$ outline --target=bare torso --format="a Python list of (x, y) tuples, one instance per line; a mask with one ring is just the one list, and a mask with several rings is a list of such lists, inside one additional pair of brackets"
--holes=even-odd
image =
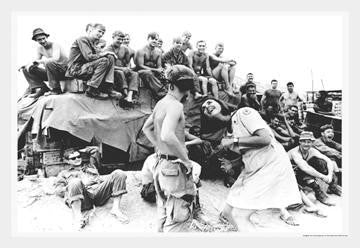
[[(174, 105), (183, 105), (170, 95), (166, 95), (163, 99), (159, 101), (154, 109), (153, 116), (154, 127), (154, 131), (156, 139), (156, 143), (158, 144), (157, 151), (163, 154), (174, 155), (172, 150), (165, 143), (161, 141), (160, 137), (164, 120), (167, 113), (171, 112)], [(183, 111), (177, 120), (173, 120), (177, 122), (175, 130), (175, 135), (180, 142), (185, 148), (185, 119)]]
[(150, 67), (155, 68), (159, 68), (160, 66), (158, 63), (159, 59), (161, 56), (161, 50), (155, 47), (156, 48), (152, 48), (148, 46), (143, 47), (143, 51), (144, 65)]
[(107, 47), (107, 50), (114, 52), (117, 56), (118, 57), (115, 62), (115, 65), (121, 67), (125, 67), (127, 66), (130, 54), (128, 47), (121, 45), (120, 47), (116, 47), (112, 45), (110, 45), (108, 49)]
[(57, 44), (52, 42), (48, 42), (49, 45), (46, 48), (42, 46), (39, 46), (37, 50), (37, 55), (38, 59), (41, 59), (42, 57), (49, 58), (53, 58), (54, 56), (54, 50), (59, 49), (60, 56), (59, 57), (56, 61), (57, 62), (62, 63), (67, 61), (67, 56), (62, 48)]
[(42, 46), (39, 46), (38, 51), (38, 53), (42, 56), (43, 56), (47, 58), (51, 58), (53, 55), (53, 44), (52, 42), (48, 42), (48, 46), (46, 48)]
[(196, 51), (191, 54), (193, 63), (192, 65), (193, 69), (197, 74), (201, 72), (201, 70), (205, 68), (206, 66), (206, 61), (208, 58), (208, 54), (204, 53), (200, 53)]

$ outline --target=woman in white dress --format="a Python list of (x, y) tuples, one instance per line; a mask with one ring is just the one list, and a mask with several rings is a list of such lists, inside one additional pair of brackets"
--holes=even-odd
[(232, 116), (225, 116), (221, 114), (221, 105), (214, 99), (209, 99), (203, 103), (202, 110), (208, 118), (216, 118), (225, 122), (231, 122), (232, 136), (222, 139), (222, 146), (227, 146), (234, 151), (241, 153), (245, 167), (236, 181), (231, 188), (224, 208), (220, 215), (227, 220), (238, 230), (237, 223), (233, 217), (232, 212), (233, 208), (238, 208), (244, 217), (243, 221), (248, 222), (251, 215), (255, 210), (259, 210), (273, 208), (280, 209), (280, 218), (290, 225), (298, 225), (290, 214), (285, 208), (293, 204), (301, 203), (301, 198), (296, 180), (289, 157), (283, 147), (275, 139), (269, 127), (256, 110), (248, 107), (241, 108), (233, 113)]

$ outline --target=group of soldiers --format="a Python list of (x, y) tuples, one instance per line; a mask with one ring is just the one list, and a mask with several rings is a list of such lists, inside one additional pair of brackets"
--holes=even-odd
[[(158, 101), (166, 94), (168, 81), (165, 76), (164, 71), (172, 65), (184, 65), (191, 69), (196, 75), (195, 87), (191, 92), (196, 99), (207, 96), (209, 89), (214, 97), (218, 99), (218, 82), (223, 83), (225, 90), (232, 94), (232, 86), (235, 75), (235, 60), (222, 58), (224, 43), (217, 43), (214, 54), (207, 54), (206, 49), (206, 43), (203, 39), (196, 43), (197, 50), (193, 50), (190, 41), (191, 33), (187, 31), (180, 36), (174, 38), (172, 48), (167, 52), (162, 51), (162, 41), (157, 32), (152, 32), (147, 35), (147, 44), (142, 48), (136, 51), (129, 46), (130, 35), (117, 30), (112, 33), (112, 42), (106, 47), (106, 41), (102, 39), (106, 29), (104, 25), (98, 23), (86, 25), (85, 35), (75, 40), (71, 46), (68, 58), (62, 47), (55, 42), (48, 41), (49, 34), (39, 27), (33, 31), (32, 40), (38, 42), (37, 55), (35, 59), (25, 66), (21, 67), (23, 73), (29, 84), (28, 92), (31, 97), (38, 97), (42, 95), (53, 95), (62, 94), (60, 81), (70, 79), (80, 79), (86, 82), (86, 95), (98, 99), (117, 98), (131, 105), (134, 101), (134, 96), (139, 90), (140, 80), (151, 92), (153, 97)], [(43, 82), (48, 80), (48, 85)]]

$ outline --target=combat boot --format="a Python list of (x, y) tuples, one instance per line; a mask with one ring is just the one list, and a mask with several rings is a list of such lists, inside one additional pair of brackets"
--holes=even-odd
[(338, 185), (338, 179), (335, 173), (333, 175), (333, 179), (329, 185), (327, 192), (327, 193), (331, 194), (335, 194), (336, 195), (341, 196), (342, 192), (342, 188)]
[(209, 219), (204, 213), (202, 210), (200, 203), (199, 196), (199, 192), (197, 192), (197, 195), (195, 197), (194, 206), (193, 215), (193, 219), (194, 219), (204, 224), (209, 223), (210, 220)]
[(329, 198), (321, 189), (319, 185), (315, 182), (314, 182), (309, 185), (314, 191), (315, 195), (315, 196), (317, 200), (325, 205), (330, 206), (335, 206), (335, 203), (331, 202)]
[(85, 95), (89, 97), (98, 99), (103, 100), (108, 98), (108, 94), (106, 94), (101, 92), (96, 88), (89, 86), (85, 93)]
[(49, 91), (50, 90), (46, 87), (43, 87), (35, 89), (35, 93), (29, 95), (30, 98), (37, 98), (43, 95)]

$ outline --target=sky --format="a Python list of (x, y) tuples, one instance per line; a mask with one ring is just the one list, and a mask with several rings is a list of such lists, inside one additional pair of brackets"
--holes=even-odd
[(295, 13), (286, 14), (250, 13), (235, 12), (225, 13), (220, 12), (188, 13), (170, 12), (155, 13), (115, 12), (95, 13), (55, 12), (49, 13), (19, 12), (13, 15), (13, 57), (14, 79), (16, 83), (17, 96), (20, 96), (27, 87), (27, 83), (20, 72), (15, 72), (17, 68), (30, 62), (34, 58), (37, 43), (31, 40), (33, 29), (40, 27), (50, 34), (49, 41), (58, 42), (68, 54), (71, 44), (79, 37), (85, 34), (85, 28), (87, 23), (103, 23), (106, 27), (106, 32), (103, 38), (110, 44), (112, 31), (119, 30), (130, 34), (131, 38), (130, 46), (136, 50), (146, 45), (148, 32), (155, 31), (159, 33), (164, 42), (163, 48), (166, 52), (171, 46), (173, 37), (180, 36), (186, 29), (192, 33), (191, 43), (195, 46), (196, 41), (201, 40), (207, 41), (207, 52), (212, 53), (217, 42), (223, 42), (225, 46), (223, 56), (237, 60), (237, 68), (236, 75), (244, 80), (247, 73), (252, 72), (256, 81), (269, 86), (272, 79), (278, 79), (280, 89), (285, 89), (287, 82), (292, 81), (295, 85), (295, 89), (301, 93), (312, 89), (312, 80), (315, 90), (327, 89), (325, 90), (342, 89), (343, 81), (344, 48), (343, 19), (341, 15), (325, 15), (317, 14), (307, 15)]

